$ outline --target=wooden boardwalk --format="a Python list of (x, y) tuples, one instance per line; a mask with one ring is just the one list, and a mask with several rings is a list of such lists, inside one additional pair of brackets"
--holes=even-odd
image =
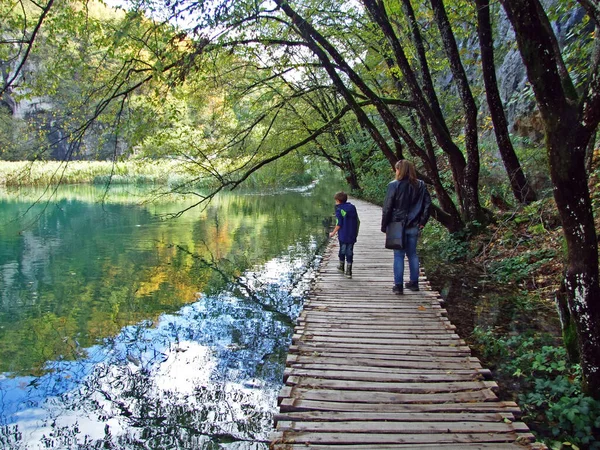
[(327, 249), (317, 278), (298, 321), (286, 365), (283, 387), (279, 397), (280, 414), (275, 417), (276, 429), (272, 436), (271, 449), (441, 449), (445, 450), (490, 449), (546, 449), (543, 445), (534, 443), (534, 438), (525, 424), (519, 421), (519, 409), (514, 402), (500, 402), (494, 392), (498, 387), (463, 340), (458, 336), (440, 304), (440, 296), (431, 290), (425, 278), (421, 276), (419, 292), (406, 291), (403, 296), (393, 295), (393, 251), (383, 249), (384, 236), (380, 231), (381, 208), (365, 202), (354, 200), (361, 220), (359, 239), (355, 247), (354, 276), (349, 280), (337, 271), (337, 240), (333, 239)]

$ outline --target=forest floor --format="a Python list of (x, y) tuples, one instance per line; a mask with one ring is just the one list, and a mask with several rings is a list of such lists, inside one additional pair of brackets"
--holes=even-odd
[[(546, 198), (515, 210), (495, 210), (497, 222), (474, 233), (465, 241), (449, 237), (443, 238), (436, 232), (424, 235), (421, 260), (433, 289), (441, 292), (450, 319), (457, 327), (458, 334), (465, 339), (484, 366), (491, 370), (500, 387), (499, 396), (504, 400), (516, 400), (523, 412), (523, 418), (534, 432), (552, 449), (600, 449), (600, 403), (581, 393), (581, 369), (576, 363), (569, 361), (562, 340), (560, 323), (555, 302), (556, 293), (560, 290), (566, 246), (553, 198)], [(595, 171), (589, 179), (594, 207), (600, 205), (600, 171)]]

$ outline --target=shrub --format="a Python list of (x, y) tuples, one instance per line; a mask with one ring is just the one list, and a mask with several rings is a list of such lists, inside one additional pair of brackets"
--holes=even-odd
[(494, 361), (495, 369), (502, 378), (516, 378), (520, 384), (519, 403), (524, 413), (524, 420), (533, 424), (533, 428), (540, 430), (551, 436), (547, 443), (552, 449), (575, 448), (600, 449), (600, 402), (584, 394), (581, 388), (582, 384), (581, 369), (579, 365), (568, 363), (565, 347), (555, 345), (553, 337), (547, 334), (535, 335), (500, 336), (492, 330), (476, 327), (473, 333), (474, 344), (484, 359)]

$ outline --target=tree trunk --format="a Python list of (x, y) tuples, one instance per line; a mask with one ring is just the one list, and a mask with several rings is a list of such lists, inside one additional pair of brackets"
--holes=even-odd
[(550, 161), (551, 176), (554, 186), (554, 195), (562, 222), (568, 251), (565, 283), (570, 311), (577, 326), (577, 331), (580, 347), (581, 363), (586, 383), (590, 394), (600, 400), (600, 295), (598, 261), (598, 244), (589, 191), (585, 174), (585, 151), (590, 137), (581, 132), (574, 119), (572, 127), (562, 127), (547, 133), (547, 142)]
[(513, 194), (520, 203), (526, 204), (536, 200), (536, 194), (529, 184), (521, 167), (510, 138), (506, 117), (504, 111), (496, 77), (493, 49), (493, 41), (490, 14), (489, 0), (476, 0), (478, 24), (478, 31), (481, 54), (483, 78), (486, 91), (486, 96), (492, 120), (498, 148), (507, 173)]
[(564, 278), (561, 283), (560, 287), (555, 296), (555, 302), (561, 324), (563, 341), (565, 347), (567, 351), (567, 356), (570, 362), (577, 363), (580, 361), (579, 348), (579, 343), (577, 337), (577, 328), (570, 312)]
[(442, 118), (436, 115), (420, 87), (415, 73), (410, 65), (402, 46), (395, 33), (383, 5), (375, 0), (362, 0), (373, 20), (381, 29), (391, 48), (396, 62), (402, 73), (406, 84), (420, 113), (427, 121), (436, 140), (449, 159), (457, 196), (464, 218), (468, 221), (484, 219), (484, 212), (479, 200), (477, 183), (473, 184), (474, 180), (478, 178), (478, 160), (469, 165), (465, 159), (460, 149), (453, 141), (447, 130)]
[(586, 164), (586, 171), (589, 176), (593, 169), (595, 144), (597, 136), (597, 129), (593, 133), (586, 150), (586, 155), (585, 157), (586, 161), (585, 166)]
[(597, 66), (592, 65), (588, 88), (583, 90), (583, 99), (573, 98), (573, 92), (568, 86), (568, 80), (561, 78), (559, 67), (550, 28), (545, 25), (547, 18), (539, 17), (543, 12), (537, 0), (501, 0), (515, 31), (517, 41), (536, 99), (545, 128), (547, 149), (554, 196), (562, 223), (567, 249), (565, 284), (570, 312), (577, 329), (584, 383), (584, 387), (589, 394), (600, 400), (600, 296), (597, 237), (585, 169), (585, 150), (600, 119), (600, 77)]
[(478, 135), (477, 118), (478, 110), (468, 82), (467, 76), (461, 61), (459, 50), (442, 0), (430, 0), (434, 14), (434, 19), (439, 30), (442, 42), (462, 105), (465, 117), (464, 123), (465, 145), (467, 156), (467, 162), (464, 173), (464, 190), (466, 202), (463, 206), (466, 213), (465, 216), (468, 221), (477, 220), (484, 224), (488, 219), (480, 205), (478, 184), (479, 180), (480, 164), (478, 141)]

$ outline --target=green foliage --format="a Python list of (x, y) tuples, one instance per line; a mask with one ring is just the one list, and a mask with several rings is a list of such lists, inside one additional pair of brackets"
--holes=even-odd
[(483, 227), (478, 221), (469, 222), (462, 231), (454, 233), (450, 233), (444, 227), (434, 220), (430, 220), (424, 229), (421, 241), (427, 252), (433, 254), (443, 262), (458, 262), (475, 256), (477, 252), (477, 243), (471, 238), (480, 233)]
[[(506, 204), (510, 206), (516, 203), (508, 178), (506, 170), (499, 155), (496, 141), (491, 132), (492, 128), (491, 124), (488, 132), (483, 137), (480, 146), (480, 157), (481, 161), (480, 174), (480, 195), (485, 206), (489, 208), (494, 207), (491, 200), (492, 196), (499, 198)], [(541, 144), (530, 139), (515, 135), (511, 136), (514, 149), (529, 182), (540, 198), (551, 196), (547, 154)]]
[(362, 192), (360, 193), (361, 197), (368, 201), (381, 205), (385, 197), (387, 190), (387, 186), (394, 178), (394, 173), (391, 168), (389, 162), (382, 158), (372, 161), (366, 168), (367, 170), (361, 174), (360, 181)]
[(581, 367), (568, 362), (566, 349), (553, 343), (554, 339), (548, 335), (530, 335), (500, 336), (492, 330), (476, 327), (472, 335), (476, 347), (484, 359), (495, 361), (497, 373), (504, 378), (517, 378), (520, 382), (519, 404), (525, 414), (524, 420), (537, 423), (534, 428), (544, 430), (546, 434), (552, 436), (547, 443), (554, 449), (560, 449), (565, 441), (582, 448), (600, 449), (600, 402), (582, 393), (581, 384)]
[(306, 161), (294, 154), (294, 157), (285, 157), (277, 160), (265, 167), (252, 174), (243, 185), (251, 189), (262, 188), (296, 187), (309, 185), (315, 178), (310, 169)]
[(500, 282), (520, 282), (531, 276), (535, 271), (545, 264), (552, 261), (556, 256), (556, 252), (551, 249), (541, 249), (539, 250), (534, 250), (523, 253), (514, 257), (509, 257), (501, 260), (493, 261), (489, 264), (489, 271), (493, 278)]
[(133, 161), (113, 163), (109, 161), (72, 161), (67, 163), (54, 161), (42, 162), (0, 162), (0, 185), (13, 187), (28, 186), (44, 186), (62, 184), (78, 184), (82, 183), (95, 184), (172, 184), (187, 178), (179, 169), (176, 161), (168, 160), (164, 161)]

